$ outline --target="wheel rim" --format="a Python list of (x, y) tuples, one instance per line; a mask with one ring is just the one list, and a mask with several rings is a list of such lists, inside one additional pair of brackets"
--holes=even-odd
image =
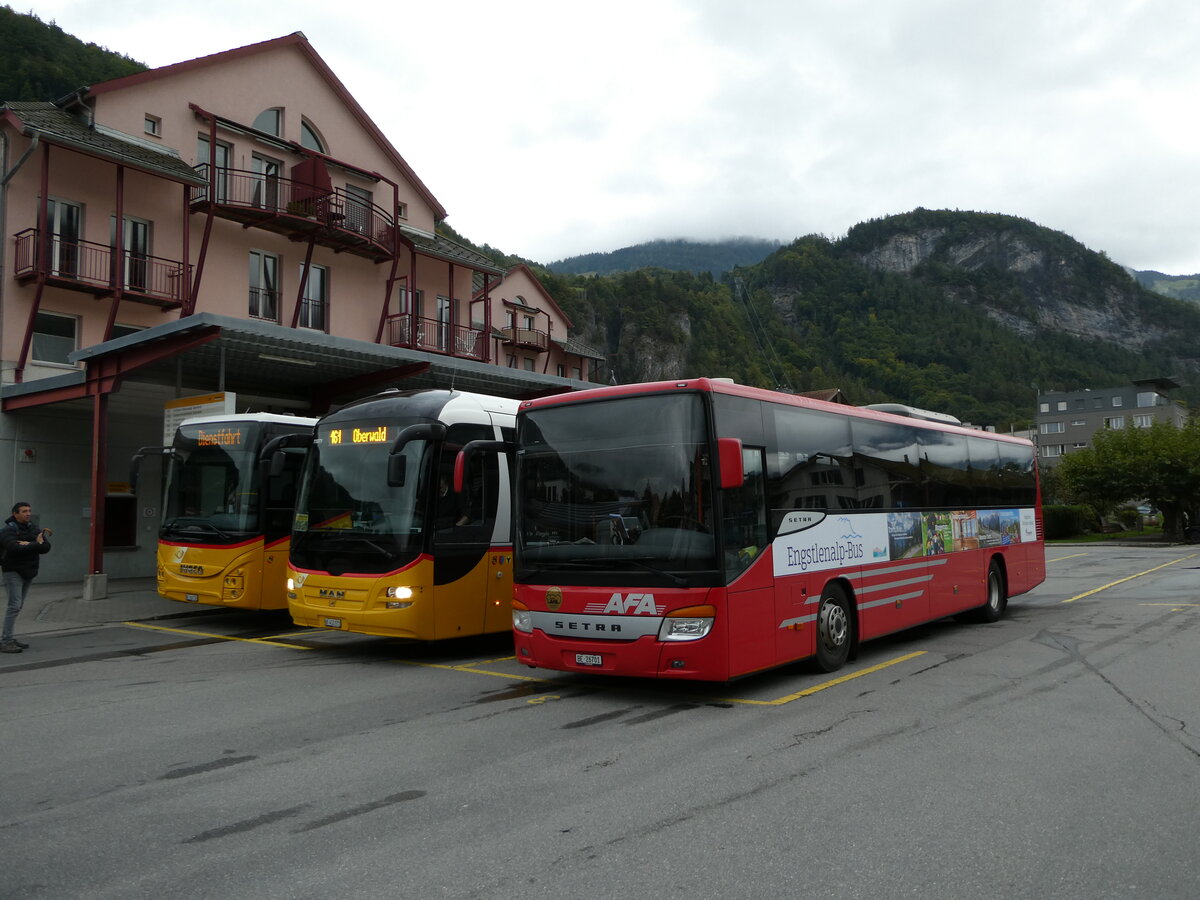
[(988, 604), (991, 609), (995, 611), (1000, 611), (1002, 600), (1002, 595), (1000, 579), (997, 573), (994, 570), (989, 573), (988, 584)]
[(819, 626), (820, 636), (822, 643), (827, 649), (836, 650), (845, 644), (848, 635), (849, 624), (845, 609), (839, 604), (828, 600), (822, 607), (820, 615)]

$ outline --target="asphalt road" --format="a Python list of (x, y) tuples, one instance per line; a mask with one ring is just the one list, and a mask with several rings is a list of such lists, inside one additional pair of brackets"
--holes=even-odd
[(792, 668), (728, 685), (663, 684), (531, 671), (514, 663), (506, 637), (418, 648), (380, 639), (294, 628), (281, 616), (217, 614), (40, 636), (38, 653), (6, 660), (0, 679), (3, 774), (0, 787), (0, 898), (36, 898), (818, 897), (1193, 898), (1200, 893), (1200, 557), (1192, 548), (1048, 547), (1049, 581), (1030, 594), (1011, 599), (1007, 618), (992, 626), (939, 622), (873, 643), (835, 677)]

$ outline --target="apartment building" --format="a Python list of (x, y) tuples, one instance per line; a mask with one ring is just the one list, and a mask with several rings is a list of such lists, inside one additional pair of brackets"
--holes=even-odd
[[(145, 478), (135, 496), (126, 473), (137, 448), (162, 444), (164, 408), (182, 397), (218, 393), (233, 398), (236, 410), (318, 415), (337, 403), (388, 387), (452, 387), (517, 397), (584, 387), (601, 355), (570, 338), (571, 322), (525, 266), (511, 272), (435, 231), (448, 213), (300, 32), (91, 86), (53, 102), (11, 102), (0, 105), (0, 232), (6, 235), (0, 271), (0, 469), (10, 474), (2, 503), (27, 499), (55, 531), (55, 551), (42, 563), (45, 580), (149, 575), (153, 572), (160, 484)], [(409, 140), (440, 139), (416, 130)]]
[(1104, 429), (1148, 427), (1156, 422), (1168, 422), (1179, 428), (1187, 421), (1188, 411), (1181, 403), (1171, 400), (1167, 394), (1180, 386), (1168, 378), (1138, 380), (1129, 386), (1100, 389), (1039, 393), (1036, 421), (1036, 439), (1041, 466), (1051, 468), (1066, 454), (1090, 446), (1096, 433)]

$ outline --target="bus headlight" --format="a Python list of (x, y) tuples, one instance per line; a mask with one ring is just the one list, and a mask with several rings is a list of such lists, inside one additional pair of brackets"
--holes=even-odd
[(532, 633), (533, 629), (533, 625), (532, 614), (524, 604), (514, 599), (511, 604), (514, 630), (524, 633)]
[(703, 638), (711, 631), (715, 615), (715, 608), (709, 604), (679, 609), (668, 613), (663, 620), (658, 637), (659, 641), (688, 641)]
[(286, 588), (288, 592), (295, 592), (295, 581), (293, 577), (288, 577), (286, 583)]
[(386, 588), (385, 593), (386, 600), (384, 605), (386, 609), (407, 609), (413, 605), (412, 601), (413, 591), (411, 587), (405, 586), (394, 586)]

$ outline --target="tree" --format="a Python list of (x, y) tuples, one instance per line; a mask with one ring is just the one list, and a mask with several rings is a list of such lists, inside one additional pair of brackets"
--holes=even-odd
[(1163, 512), (1164, 536), (1174, 540), (1182, 540), (1184, 513), (1193, 516), (1200, 503), (1200, 418), (1192, 418), (1180, 429), (1167, 422), (1158, 422), (1147, 428), (1107, 430), (1096, 435), (1092, 446), (1065, 456), (1057, 467), (1058, 475), (1066, 488), (1102, 514), (1122, 502), (1145, 500)]

